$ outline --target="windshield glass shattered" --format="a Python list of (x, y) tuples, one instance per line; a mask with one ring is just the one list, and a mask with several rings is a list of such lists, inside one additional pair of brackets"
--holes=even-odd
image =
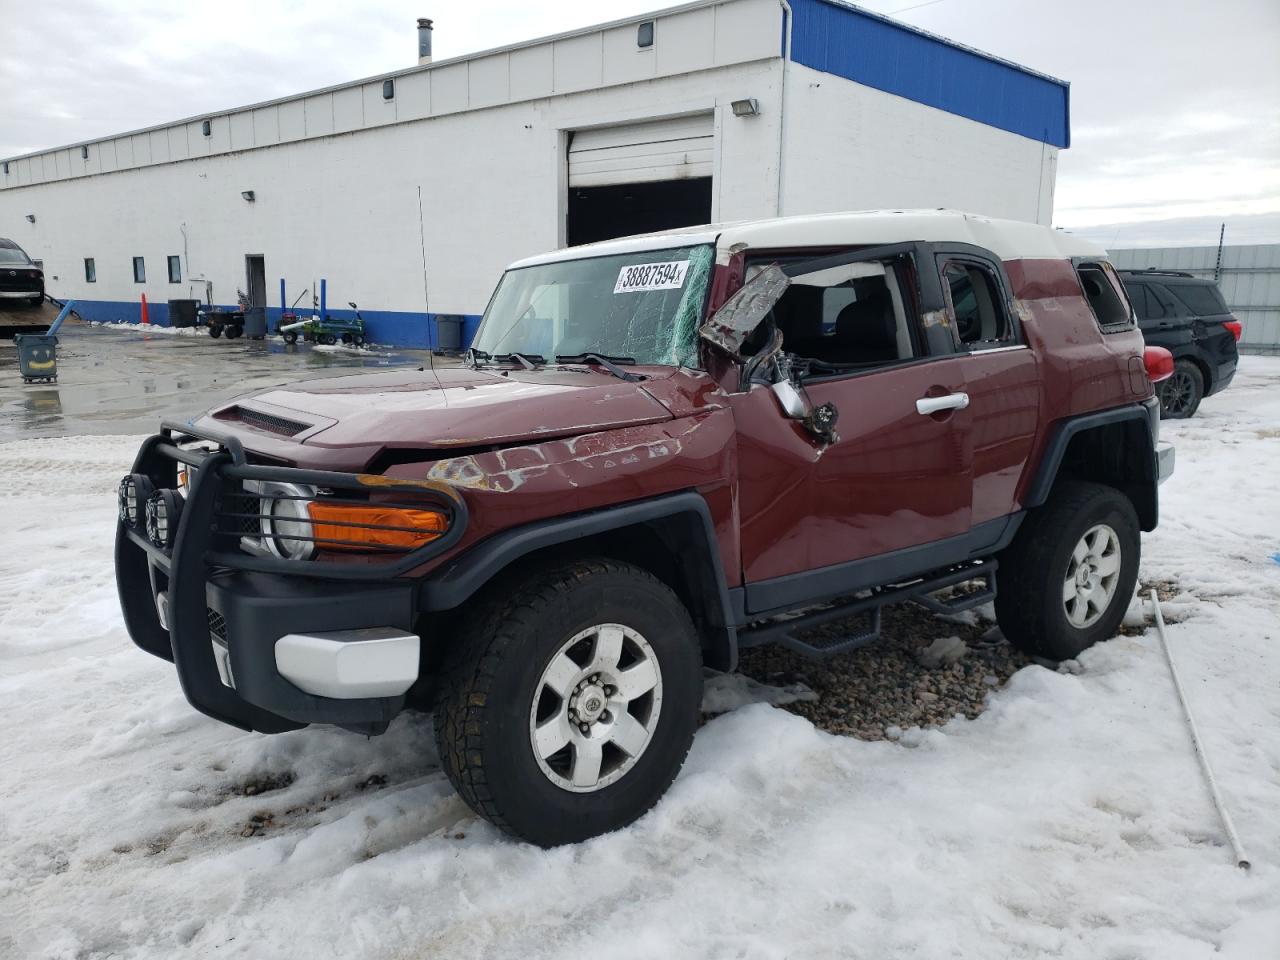
[(472, 345), (477, 350), (496, 356), (517, 353), (547, 357), (593, 353), (634, 359), (637, 363), (692, 366), (696, 363), (697, 329), (701, 318), (714, 256), (713, 245), (697, 245), (549, 263), (506, 271), (497, 288)]

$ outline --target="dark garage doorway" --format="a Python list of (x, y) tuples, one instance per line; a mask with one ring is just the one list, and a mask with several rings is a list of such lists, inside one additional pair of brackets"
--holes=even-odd
[(267, 302), (265, 267), (264, 255), (246, 255), (247, 294), (250, 307), (265, 307)]
[(712, 194), (712, 177), (705, 177), (654, 182), (569, 188), (566, 244), (572, 246), (624, 236), (708, 223), (711, 218)]

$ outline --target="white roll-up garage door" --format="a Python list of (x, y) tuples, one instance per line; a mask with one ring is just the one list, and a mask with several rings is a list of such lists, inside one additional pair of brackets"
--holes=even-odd
[(713, 156), (713, 118), (711, 114), (575, 131), (569, 150), (569, 187), (587, 187), (671, 180), (712, 176)]

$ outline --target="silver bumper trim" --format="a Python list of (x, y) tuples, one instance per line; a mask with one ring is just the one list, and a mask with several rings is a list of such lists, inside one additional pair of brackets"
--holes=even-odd
[(417, 680), (421, 641), (417, 635), (389, 627), (373, 627), (361, 629), (285, 635), (275, 643), (275, 662), (280, 674), (304, 692), (319, 696), (341, 699), (358, 699), (400, 696)]
[(1173, 474), (1175, 467), (1175, 449), (1173, 444), (1169, 442), (1159, 442), (1156, 451), (1158, 471), (1158, 482), (1162, 483)]

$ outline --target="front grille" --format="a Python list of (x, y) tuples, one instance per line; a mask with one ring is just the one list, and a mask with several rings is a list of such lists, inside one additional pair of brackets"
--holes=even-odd
[(214, 642), (224, 646), (227, 646), (227, 635), (225, 618), (217, 611), (210, 607), (207, 611), (210, 639)]
[(219, 415), (218, 419), (236, 420), (266, 432), (284, 436), (293, 436), (309, 428), (310, 424), (240, 406), (236, 406)]

